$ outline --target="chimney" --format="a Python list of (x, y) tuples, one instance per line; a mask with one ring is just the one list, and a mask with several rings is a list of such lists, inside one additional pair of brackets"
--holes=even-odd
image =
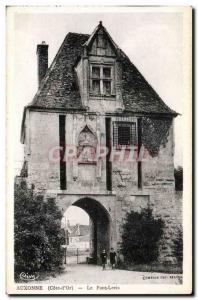
[(42, 41), (42, 43), (38, 45), (37, 46), (37, 53), (38, 71), (38, 86), (40, 86), (40, 84), (46, 73), (48, 68), (48, 45), (44, 42), (46, 41)]

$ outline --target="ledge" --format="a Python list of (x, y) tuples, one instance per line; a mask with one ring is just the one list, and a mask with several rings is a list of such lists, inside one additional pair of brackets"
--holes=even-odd
[(114, 191), (110, 192), (106, 191), (97, 192), (99, 191), (88, 193), (83, 191), (78, 193), (76, 193), (66, 190), (47, 190), (46, 193), (48, 193), (60, 195), (72, 195), (77, 196), (75, 195), (82, 196), (103, 196), (114, 197), (117, 195)]

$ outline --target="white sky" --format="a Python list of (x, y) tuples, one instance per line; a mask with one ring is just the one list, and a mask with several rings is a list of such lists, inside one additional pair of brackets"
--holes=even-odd
[[(15, 87), (13, 97), (13, 104), (15, 112), (14, 121), (14, 139), (16, 147), (15, 156), (16, 163), (15, 167), (17, 173), (23, 160), (23, 148), (20, 142), (20, 129), (22, 117), (23, 107), (31, 101), (37, 89), (37, 66), (36, 47), (41, 41), (45, 41), (49, 46), (49, 66), (57, 52), (63, 40), (68, 32), (91, 33), (101, 20), (117, 45), (122, 49), (165, 102), (173, 109), (182, 114), (183, 100), (183, 67), (182, 63), (183, 51), (182, 44), (183, 40), (182, 31), (182, 14), (173, 12), (156, 13), (152, 12), (147, 13), (143, 12), (127, 13), (80, 13), (80, 9), (78, 14), (66, 13), (59, 14), (51, 13), (18, 13), (15, 15), (14, 48), (15, 55), (14, 60)], [(178, 116), (175, 121), (175, 165), (182, 165), (182, 116)]]
[(66, 219), (66, 223), (69, 219), (70, 225), (74, 225), (78, 223), (81, 224), (85, 225), (89, 225), (89, 217), (87, 213), (82, 209), (78, 207), (74, 206), (70, 206), (66, 211), (64, 215)]

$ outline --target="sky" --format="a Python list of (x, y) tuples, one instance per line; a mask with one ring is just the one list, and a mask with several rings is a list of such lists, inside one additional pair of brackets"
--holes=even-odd
[(91, 34), (101, 20), (115, 42), (126, 54), (160, 96), (169, 107), (181, 114), (175, 120), (175, 166), (182, 165), (182, 142), (183, 120), (183, 66), (182, 61), (183, 55), (182, 14), (177, 12), (126, 12), (100, 12), (94, 13), (87, 12), (80, 8), (77, 13), (66, 12), (62, 13), (57, 13), (46, 11), (42, 13), (38, 11), (21, 13), (19, 11), (14, 18), (14, 28), (13, 43), (14, 63), (13, 67), (14, 73), (13, 106), (15, 113), (13, 117), (13, 136), (16, 147), (15, 156), (15, 170), (17, 174), (20, 170), (23, 159), (23, 147), (20, 143), (20, 131), (23, 109), (32, 99), (37, 90), (37, 67), (36, 46), (44, 40), (49, 46), (49, 66), (52, 61), (67, 33), (71, 32), (86, 33)]
[(64, 223), (65, 221), (67, 225), (67, 221), (69, 221), (70, 225), (76, 225), (78, 223), (84, 225), (89, 225), (89, 215), (82, 209), (76, 206), (70, 206), (66, 211), (64, 215)]

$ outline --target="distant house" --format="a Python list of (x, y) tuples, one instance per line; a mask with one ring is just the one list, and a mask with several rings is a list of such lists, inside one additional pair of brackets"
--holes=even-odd
[(73, 249), (86, 250), (90, 248), (90, 229), (89, 225), (82, 225), (78, 224), (71, 226), (68, 221), (66, 227), (66, 231), (67, 229), (68, 235), (69, 243), (67, 247), (69, 251), (69, 249)]
[(89, 225), (83, 225), (75, 224), (77, 225), (73, 226), (72, 225), (71, 232), (69, 235), (69, 243), (68, 248), (77, 248), (81, 250), (86, 250), (90, 248), (90, 234)]

